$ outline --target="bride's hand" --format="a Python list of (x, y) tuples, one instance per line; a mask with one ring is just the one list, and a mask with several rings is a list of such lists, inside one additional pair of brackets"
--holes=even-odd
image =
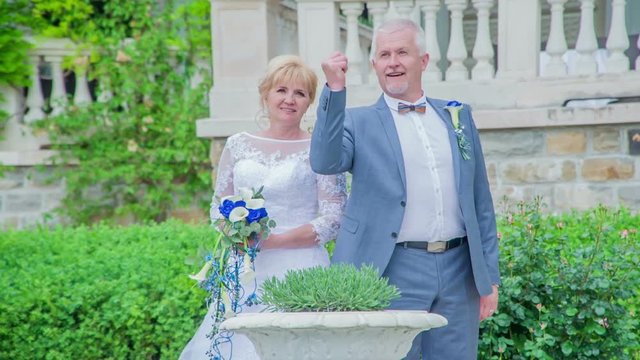
[(269, 244), (273, 243), (273, 238), (276, 235), (272, 234), (271, 234), (266, 238), (263, 237), (263, 234), (257, 234), (251, 237), (250, 237), (247, 243), (247, 246), (251, 248), (264, 249), (268, 249), (269, 247), (270, 249)]

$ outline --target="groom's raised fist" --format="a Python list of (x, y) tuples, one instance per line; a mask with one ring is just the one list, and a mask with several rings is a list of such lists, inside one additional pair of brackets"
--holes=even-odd
[(327, 84), (331, 90), (339, 91), (345, 88), (346, 80), (346, 73), (348, 69), (348, 59), (343, 53), (336, 51), (328, 58), (322, 62), (322, 68), (326, 78)]

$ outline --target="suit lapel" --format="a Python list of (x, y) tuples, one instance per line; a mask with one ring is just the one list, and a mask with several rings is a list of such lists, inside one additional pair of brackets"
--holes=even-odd
[(381, 96), (375, 106), (378, 114), (378, 117), (385, 131), (395, 158), (403, 185), (406, 190), (406, 184), (404, 162), (398, 135), (392, 115), (384, 99), (384, 96)]
[(427, 97), (427, 100), (429, 103), (435, 110), (447, 128), (450, 142), (450, 145), (453, 162), (454, 173), (456, 184), (456, 188), (459, 194), (460, 192), (460, 150), (458, 149), (457, 140), (453, 126), (450, 114), (445, 108), (446, 102), (433, 99)]

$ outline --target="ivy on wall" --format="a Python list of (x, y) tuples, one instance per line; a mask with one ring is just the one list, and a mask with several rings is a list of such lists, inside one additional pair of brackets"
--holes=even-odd
[[(24, 27), (28, 25), (31, 21), (29, 17), (29, 9), (26, 1), (8, 1), (0, 0), (0, 86), (19, 87), (28, 85), (30, 70), (28, 59), (28, 51), (32, 45), (24, 38)], [(0, 109), (0, 131), (8, 119), (9, 114)], [(0, 91), (0, 103), (6, 101)]]

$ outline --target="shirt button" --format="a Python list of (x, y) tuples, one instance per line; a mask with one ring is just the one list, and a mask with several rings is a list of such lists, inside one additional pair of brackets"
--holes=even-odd
[(403, 208), (404, 207), (406, 206), (406, 202), (405, 201), (401, 201), (400, 204)]
[(392, 232), (391, 235), (392, 238), (397, 238), (398, 236), (399, 235), (395, 232)]

